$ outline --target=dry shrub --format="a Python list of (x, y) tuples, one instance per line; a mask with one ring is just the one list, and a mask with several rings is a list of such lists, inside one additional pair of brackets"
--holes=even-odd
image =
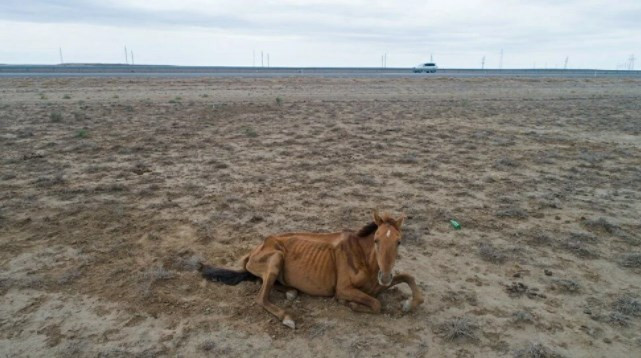
[(641, 253), (630, 253), (622, 255), (620, 262), (619, 262), (621, 266), (631, 268), (637, 268), (641, 267)]
[(613, 302), (612, 307), (615, 311), (625, 315), (636, 316), (641, 316), (641, 302), (633, 296), (629, 295), (621, 295)]
[(469, 317), (464, 316), (462, 317), (456, 317), (447, 321), (446, 321), (439, 325), (438, 330), (443, 337), (444, 338), (449, 341), (469, 339), (470, 340), (478, 340), (476, 333), (479, 327), (477, 323)]
[(514, 356), (517, 358), (558, 358), (563, 357), (549, 348), (540, 343), (530, 343), (524, 348), (520, 349), (516, 351)]
[(483, 260), (493, 263), (498, 264), (502, 263), (506, 261), (507, 257), (501, 250), (495, 247), (489, 243), (481, 243), (479, 246), (479, 254)]

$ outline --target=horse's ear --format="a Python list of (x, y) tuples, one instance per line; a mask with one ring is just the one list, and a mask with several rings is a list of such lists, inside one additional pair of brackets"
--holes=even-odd
[(373, 209), (372, 212), (372, 217), (374, 221), (377, 226), (381, 226), (383, 223), (383, 221), (379, 214), (377, 209)]
[(395, 220), (396, 225), (396, 228), (400, 230), (400, 229), (403, 224), (406, 217), (405, 214), (402, 214), (399, 218)]

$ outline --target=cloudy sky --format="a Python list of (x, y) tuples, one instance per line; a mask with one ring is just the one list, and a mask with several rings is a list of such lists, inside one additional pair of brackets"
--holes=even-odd
[[(560, 68), (568, 56), (568, 67), (615, 69), (626, 63), (632, 54), (641, 58), (641, 0), (602, 1), (598, 0), (494, 0), (388, 1), (366, 0), (361, 1), (243, 0), (222, 1), (204, 0), (0, 0), (0, 63), (17, 64), (21, 63), (48, 64), (59, 63), (59, 47), (66, 62), (83, 62), (124, 63), (124, 45), (133, 52), (137, 64), (212, 65), (261, 65), (261, 50), (265, 65), (268, 52), (271, 66), (381, 66), (381, 54), (387, 53), (387, 67), (408, 67), (433, 58), (440, 67), (479, 68), (484, 56), (486, 68), (498, 68), (503, 49), (503, 68)], [(641, 67), (639, 58), (636, 69)]]

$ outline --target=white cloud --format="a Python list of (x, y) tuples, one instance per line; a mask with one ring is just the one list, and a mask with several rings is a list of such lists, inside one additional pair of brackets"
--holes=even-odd
[(504, 67), (561, 66), (566, 55), (570, 57), (570, 66), (586, 68), (613, 68), (633, 53), (641, 54), (641, 3), (634, 1), (611, 2), (593, 0), (579, 1), (461, 1), (308, 1), (286, 0), (276, 1), (132, 0), (101, 1), (57, 0), (3, 0), (0, 4), (0, 40), (5, 45), (0, 50), (0, 63), (56, 63), (57, 49), (61, 45), (68, 62), (114, 62), (123, 60), (122, 47), (125, 43), (136, 52), (137, 63), (162, 63), (186, 65), (252, 65), (252, 50), (269, 52), (273, 66), (379, 66), (381, 53), (388, 53), (388, 66), (411, 66), (428, 58), (431, 52), (442, 67), (478, 67), (482, 56), (486, 55), (486, 66), (498, 66), (499, 50), (504, 49)]

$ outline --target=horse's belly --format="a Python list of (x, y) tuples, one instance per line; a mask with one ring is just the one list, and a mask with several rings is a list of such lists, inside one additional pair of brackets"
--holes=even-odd
[(315, 265), (311, 265), (304, 260), (297, 260), (287, 261), (286, 259), (282, 280), (284, 285), (295, 288), (307, 294), (317, 296), (333, 296), (335, 291), (336, 281), (336, 272), (334, 264), (328, 260), (325, 262), (321, 262)]

